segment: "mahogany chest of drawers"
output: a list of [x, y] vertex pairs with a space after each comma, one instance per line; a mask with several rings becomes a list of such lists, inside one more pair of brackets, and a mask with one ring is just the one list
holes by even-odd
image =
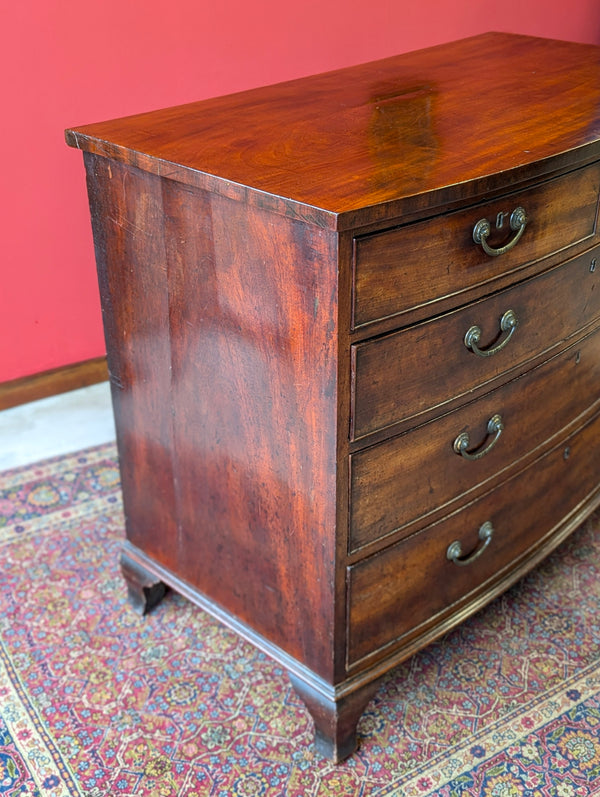
[[150, 609], [168, 585], [207, 609], [283, 664], [314, 718], [318, 747], [337, 760], [354, 751], [358, 719], [384, 673], [495, 597], [544, 557], [595, 508], [600, 499], [600, 242], [597, 229], [600, 180], [600, 55], [596, 47], [504, 34], [487, 34], [447, 45], [275, 86], [66, 131], [68, 143], [84, 151], [118, 438], [127, 534], [121, 564], [134, 604]]

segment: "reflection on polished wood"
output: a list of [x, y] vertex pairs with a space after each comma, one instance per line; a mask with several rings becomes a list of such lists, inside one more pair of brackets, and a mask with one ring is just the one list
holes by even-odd
[[[82, 148], [142, 166], [150, 171], [237, 196], [250, 188], [337, 214], [346, 214], [410, 197], [440, 191], [444, 197], [472, 195], [481, 186], [468, 184], [485, 178], [499, 186], [503, 172], [513, 168], [542, 174], [549, 165], [543, 160], [588, 144], [598, 154], [600, 61], [596, 47], [504, 34], [489, 34], [357, 67], [223, 97], [90, 126], [69, 134], [69, 141]], [[389, 210], [381, 206], [373, 212], [378, 218]]]
[[206, 609], [283, 664], [314, 719], [317, 748], [336, 761], [353, 753], [359, 717], [385, 673], [500, 594], [559, 544], [600, 503], [600, 400], [600, 318], [598, 206], [600, 191], [600, 48], [505, 34], [486, 35], [314, 77], [67, 131], [67, 141], [84, 152], [118, 439], [127, 530], [121, 565], [131, 600], [139, 612], [150, 610], [168, 585]]

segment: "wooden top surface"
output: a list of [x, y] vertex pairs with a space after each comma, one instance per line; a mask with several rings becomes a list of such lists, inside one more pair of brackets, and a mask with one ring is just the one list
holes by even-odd
[[496, 189], [507, 182], [506, 170], [516, 170], [510, 179], [519, 182], [600, 156], [600, 47], [509, 34], [491, 33], [362, 65], [217, 98], [68, 130], [66, 136], [69, 145], [131, 163], [146, 170], [239, 198], [252, 198], [268, 206], [276, 196], [280, 211], [302, 215], [325, 226], [344, 227], [388, 217], [409, 207], [414, 211], [424, 194], [433, 191], [439, 204]]

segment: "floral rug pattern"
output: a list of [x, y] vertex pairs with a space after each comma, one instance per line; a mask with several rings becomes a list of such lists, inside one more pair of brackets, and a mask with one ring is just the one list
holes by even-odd
[[129, 606], [117, 563], [124, 525], [115, 448], [109, 445], [0, 474], [0, 797], [385, 797], [473, 796], [498, 797], [582, 797], [600, 793], [600, 516], [594, 516], [538, 568], [488, 608], [390, 673], [359, 723], [360, 749], [349, 761], [337, 766], [319, 757], [312, 748], [312, 721], [279, 666], [199, 609], [171, 592], [150, 616], [140, 619]]

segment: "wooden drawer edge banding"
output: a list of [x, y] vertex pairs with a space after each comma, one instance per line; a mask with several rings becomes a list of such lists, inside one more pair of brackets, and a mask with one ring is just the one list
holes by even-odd
[[[510, 276], [519, 275], [509, 284], [513, 285], [535, 276], [543, 272], [544, 268], [533, 269], [536, 265], [543, 264], [547, 266], [546, 261], [556, 260], [560, 263], [560, 256], [565, 252], [582, 246], [582, 252], [586, 251], [585, 243], [594, 239], [598, 233], [595, 228], [590, 234], [583, 237], [578, 241], [555, 251], [551, 254], [528, 262], [478, 283], [474, 286], [451, 292], [432, 300], [423, 301], [404, 310], [351, 327], [353, 335], [353, 342], [360, 342], [378, 334], [384, 335], [395, 330], [427, 318], [443, 314], [445, 305], [450, 304], [454, 309], [468, 304], [478, 298], [483, 298], [496, 292], [496, 284]], [[380, 333], [371, 330], [375, 326], [382, 327]], [[404, 321], [404, 316], [411, 316], [410, 320]], [[416, 319], [411, 317], [418, 313]], [[597, 245], [593, 242], [591, 246]]]
[[[348, 672], [367, 669], [369, 673], [379, 672], [383, 675], [479, 611], [496, 598], [501, 595], [535, 567], [541, 563], [585, 521], [600, 505], [600, 487], [597, 487], [546, 535], [540, 539], [539, 544], [524, 554], [517, 562], [511, 562], [498, 574], [484, 583], [484, 589], [478, 588], [466, 594], [437, 614], [403, 635], [387, 643], [376, 650], [352, 662], [346, 656], [346, 665]], [[394, 653], [390, 654], [385, 652], [399, 645], [403, 637], [410, 635], [409, 640]], [[384, 662], [377, 661], [367, 668], [364, 665], [374, 658], [378, 659], [383, 656], [387, 657]], [[477, 595], [476, 601], [472, 596]]]
[[[595, 268], [594, 261], [600, 259], [600, 246], [507, 289], [405, 329], [400, 329], [353, 344], [351, 350], [350, 439], [360, 448], [437, 416], [480, 396], [507, 379], [511, 379], [549, 358], [564, 347], [587, 335], [600, 319], [600, 269]], [[474, 324], [484, 330], [486, 341], [505, 334], [499, 331], [499, 319], [509, 309], [516, 313], [519, 322], [515, 339], [494, 357], [477, 357], [464, 343], [465, 332]], [[564, 292], [562, 305], [553, 311], [557, 292]], [[398, 395], [410, 397], [399, 405], [393, 398]], [[540, 313], [546, 313], [545, 324], [536, 322]], [[421, 391], [417, 389], [414, 375], [418, 375]], [[537, 316], [530, 308], [535, 304]], [[447, 384], [447, 391], [438, 386]]]
[[[349, 493], [351, 497], [349, 511], [348, 554], [351, 560], [358, 560], [382, 547], [386, 547], [430, 524], [460, 502], [473, 500], [480, 494], [488, 491], [527, 467], [535, 460], [551, 449], [558, 440], [571, 434], [581, 427], [600, 410], [600, 398], [570, 418], [569, 422], [556, 429], [538, 444], [488, 475], [481, 477], [472, 486], [440, 502], [439, 495], [430, 509], [360, 543], [360, 534], [364, 535], [365, 523], [356, 518], [357, 500], [360, 501], [353, 478], [355, 463], [365, 458], [375, 460], [380, 451], [406, 450], [401, 441], [421, 437], [427, 427], [433, 436], [439, 423], [455, 418], [455, 430], [460, 428], [460, 417], [477, 410], [480, 403], [494, 399], [493, 406], [503, 414], [507, 408], [506, 403], [502, 398], [511, 387], [527, 389], [535, 394], [541, 380], [543, 388], [548, 378], [548, 371], [558, 366], [561, 370], [554, 377], [555, 388], [560, 378], [565, 380], [564, 365], [572, 359], [578, 364], [580, 353], [587, 344], [589, 348], [582, 360], [587, 361], [596, 356], [597, 340], [600, 330], [600, 326], [524, 374], [520, 374], [496, 389], [463, 406], [410, 430], [404, 435], [398, 435], [351, 453], [349, 467]], [[381, 474], [388, 470], [379, 455], [378, 478], [372, 481], [368, 480], [361, 487], [362, 491], [376, 495], [381, 479]], [[587, 374], [586, 383], [593, 381], [595, 370], [591, 369]], [[427, 462], [415, 453], [415, 457], [427, 469]], [[387, 505], [390, 499], [380, 496], [380, 500]], [[399, 462], [398, 455], [394, 454], [394, 462]], [[506, 428], [504, 434], [510, 434], [511, 430]], [[447, 439], [449, 449], [451, 435]], [[405, 462], [406, 456], [400, 458]]]
[[[551, 552], [600, 502], [600, 275], [588, 258], [600, 258], [600, 47], [493, 33], [377, 62], [69, 130], [66, 141], [83, 151], [119, 447], [126, 529], [121, 568], [134, 609], [149, 612], [171, 587], [277, 663], [313, 717], [317, 751], [338, 763], [357, 749], [357, 723], [381, 676], [492, 600]], [[501, 100], [502, 113], [489, 114], [489, 85]], [[570, 347], [594, 329], [599, 333], [578, 352]], [[485, 245], [474, 233], [483, 220]]]
[[[439, 302], [481, 289], [495, 282], [498, 277], [512, 275], [567, 252], [595, 238], [597, 231], [600, 185], [599, 164], [592, 164], [517, 191], [461, 208], [446, 216], [435, 215], [412, 224], [400, 225], [370, 235], [355, 237], [353, 246], [351, 331], [358, 331], [375, 324], [386, 322], [423, 307], [434, 307]], [[494, 258], [486, 255], [470, 236], [475, 222], [500, 210], [507, 212], [514, 204], [539, 206], [541, 219], [531, 218], [524, 231], [533, 229], [533, 240], [524, 239], [526, 248], [532, 251], [522, 260], [517, 249], [501, 256], [503, 268], [499, 274]], [[405, 249], [413, 250], [413, 238], [424, 240], [441, 240], [427, 256], [416, 249], [411, 260], [411, 267], [415, 270], [442, 259], [459, 263], [458, 271], [444, 271], [438, 266], [437, 276], [443, 277], [439, 295], [416, 296], [407, 300], [406, 293], [413, 290], [410, 284], [405, 286], [406, 268], [402, 263]], [[581, 210], [581, 229], [566, 243], [560, 243], [559, 227], [570, 227], [567, 217], [555, 218], [550, 207], [560, 194], [571, 194], [585, 192], [587, 216], [583, 227], [583, 206]], [[362, 314], [366, 312], [369, 300], [361, 297], [360, 283], [366, 292], [376, 290], [384, 273], [393, 286], [398, 282], [403, 285], [403, 291], [397, 291], [399, 304], [408, 303], [391, 312], [379, 312], [362, 320]], [[448, 235], [440, 234], [439, 225], [459, 225], [445, 245], [441, 243]], [[378, 254], [374, 252], [361, 258], [360, 246], [386, 247]], [[363, 258], [368, 281], [361, 283], [359, 272]], [[567, 213], [565, 205], [556, 208], [556, 215]], [[437, 283], [434, 264], [430, 282]], [[481, 275], [477, 278], [465, 281], [467, 276], [474, 273]], [[389, 290], [383, 303], [386, 307], [390, 300]], [[371, 302], [381, 302], [374, 292]], [[536, 220], [542, 225], [541, 231], [536, 229]], [[397, 253], [392, 257], [386, 248]], [[546, 191], [549, 196], [537, 196]], [[359, 317], [359, 307], [364, 306]]]
[[[378, 428], [372, 432], [368, 432], [359, 436], [351, 437], [350, 444], [350, 453], [356, 452], [403, 433], [406, 429], [424, 425], [434, 418], [445, 416], [462, 407], [492, 392], [497, 388], [504, 378], [508, 381], [513, 381], [551, 359], [561, 354], [564, 343], [569, 347], [576, 347], [582, 339], [592, 334], [599, 319], [595, 317], [590, 323], [579, 329], [575, 333], [556, 343], [527, 360], [522, 361], [499, 376], [494, 376], [472, 389], [468, 390], [434, 406], [415, 413], [398, 421]], [[470, 397], [468, 401], [464, 401], [464, 397]]]
[[[600, 398], [587, 410], [572, 421], [572, 423], [562, 429], [534, 450], [477, 485], [462, 495], [437, 505], [429, 512], [385, 534], [357, 547], [348, 548], [348, 564], [353, 564], [384, 549], [416, 534], [443, 518], [453, 514], [465, 505], [464, 502], [457, 510], [456, 505], [466, 497], [468, 504], [478, 500], [485, 495], [518, 475], [552, 450], [555, 446], [557, 438], [564, 433], [571, 434], [596, 413], [600, 407]], [[401, 531], [414, 527], [408, 534], [400, 536]]]
[[[348, 668], [356, 666], [358, 662], [379, 655], [405, 637], [419, 636], [418, 629], [435, 622], [435, 618], [446, 615], [458, 603], [470, 600], [477, 602], [477, 594], [502, 578], [502, 573], [515, 569], [520, 572], [520, 563], [556, 534], [576, 514], [581, 515], [582, 507], [587, 507], [598, 488], [593, 482], [594, 451], [589, 447], [600, 429], [600, 414], [596, 414], [583, 425], [518, 473], [434, 523], [376, 554], [347, 566], [347, 630], [346, 664]], [[441, 596], [438, 600], [439, 606], [412, 628], [405, 620], [405, 630], [400, 631], [391, 639], [381, 639], [365, 654], [359, 655], [364, 647], [363, 636], [370, 623], [369, 618], [373, 611], [385, 612], [390, 622], [392, 617], [397, 617], [401, 601], [412, 601], [417, 607], [424, 598], [425, 576], [440, 578], [446, 571], [441, 559], [451, 535], [465, 536], [461, 527], [493, 519], [496, 524], [497, 515], [503, 513], [501, 524], [497, 530], [498, 540], [490, 550], [491, 559], [482, 556], [483, 570], [490, 573], [481, 579], [477, 563], [472, 568], [457, 568], [447, 573], [451, 578], [445, 589], [448, 602]], [[571, 488], [582, 487], [574, 496], [576, 503], [556, 524], [544, 506], [545, 517], [541, 513], [526, 515], [521, 528], [517, 517], [512, 525], [506, 525], [506, 493], [514, 485], [515, 505], [526, 511], [534, 507], [550, 478], [556, 477], [557, 473], [564, 474], [565, 484], [572, 482]], [[395, 569], [405, 563], [407, 568], [400, 582]], [[584, 483], [576, 477], [582, 468], [588, 473]], [[418, 567], [415, 553], [417, 542], [421, 551]], [[428, 550], [435, 559], [421, 561]], [[541, 471], [541, 475], [534, 482], [529, 479]], [[459, 591], [461, 597], [452, 599], [452, 593]], [[522, 550], [511, 551], [516, 543]]]

